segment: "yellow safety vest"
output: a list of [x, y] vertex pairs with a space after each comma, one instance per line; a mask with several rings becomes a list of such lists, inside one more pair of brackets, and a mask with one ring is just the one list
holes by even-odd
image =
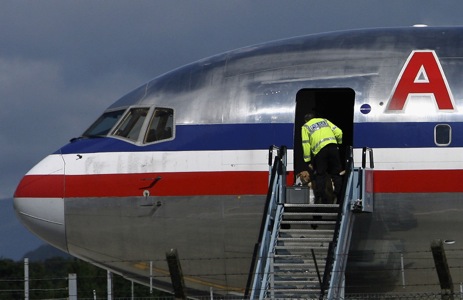
[[326, 119], [320, 118], [313, 118], [303, 125], [301, 130], [302, 136], [302, 141], [304, 161], [309, 163], [311, 160], [311, 156], [314, 155], [315, 156], [322, 148], [331, 143], [340, 144], [342, 143], [342, 130]]

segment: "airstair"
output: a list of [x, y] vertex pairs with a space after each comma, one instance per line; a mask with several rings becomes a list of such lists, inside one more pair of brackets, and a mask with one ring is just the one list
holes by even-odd
[[[252, 299], [288, 299], [292, 298], [317, 299], [339, 299], [344, 297], [344, 275], [351, 235], [356, 213], [373, 212], [373, 151], [367, 147], [362, 150], [362, 167], [353, 168], [353, 150], [349, 152], [343, 186], [344, 199], [338, 204], [311, 204], [312, 193], [308, 187], [298, 186], [286, 186], [286, 147], [271, 146], [269, 150], [269, 162], [270, 170], [268, 195], [258, 243], [255, 248], [255, 259], [248, 283], [247, 295]], [[366, 153], [369, 154], [370, 166], [366, 167]], [[272, 165], [274, 153], [276, 154]]]

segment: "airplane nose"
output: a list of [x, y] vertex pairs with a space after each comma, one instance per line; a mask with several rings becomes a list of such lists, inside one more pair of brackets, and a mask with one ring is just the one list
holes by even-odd
[[17, 216], [28, 229], [42, 239], [56, 247], [66, 252], [67, 252], [65, 234], [64, 211], [64, 203], [63, 199], [53, 198], [14, 198], [14, 206]]
[[17, 215], [23, 224], [33, 233], [48, 243], [62, 250], [67, 252], [65, 229], [64, 198], [64, 162], [60, 154], [55, 154], [47, 157], [30, 170], [23, 178], [16, 189], [14, 197], [14, 207]]

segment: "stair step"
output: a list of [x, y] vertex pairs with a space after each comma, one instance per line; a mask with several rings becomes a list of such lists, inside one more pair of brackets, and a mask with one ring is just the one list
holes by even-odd
[[284, 211], [287, 212], [296, 212], [307, 211], [316, 212], [314, 211], [321, 212], [335, 212], [339, 211], [339, 204], [293, 204], [285, 203], [284, 206]]
[[320, 249], [324, 250], [328, 250], [328, 245], [327, 243], [325, 247], [325, 245], [306, 247], [308, 246], [294, 245], [288, 245], [284, 246], [280, 245], [275, 246], [275, 249], [278, 250], [303, 250], [305, 251], [313, 249], [313, 250]]
[[297, 242], [301, 243], [316, 242], [331, 242], [333, 238], [329, 237], [278, 237], [277, 240], [279, 242]]
[[283, 218], [288, 217], [297, 217], [295, 216], [308, 217], [318, 216], [327, 217], [337, 217], [338, 215], [338, 213], [334, 212], [286, 212], [284, 213], [283, 214]]
[[298, 238], [296, 239], [278, 239], [277, 241], [277, 245], [306, 245], [309, 250], [311, 246], [313, 246], [330, 243], [332, 241], [329, 239], [314, 239], [312, 240], [303, 238]]
[[321, 234], [317, 234], [305, 235], [301, 236], [300, 234], [294, 234], [282, 233], [284, 234], [280, 234], [277, 238], [278, 240], [283, 239], [316, 239], [320, 241], [332, 241], [333, 238], [332, 235]]
[[320, 285], [318, 281], [318, 276], [314, 276], [312, 277], [301, 278], [293, 280], [291, 279], [278, 281], [274, 279], [274, 289], [279, 288], [284, 289], [297, 287], [300, 288], [318, 288]]
[[[316, 244], [312, 244], [308, 245], [302, 244], [278, 244], [277, 247], [282, 247], [277, 249], [280, 250], [280, 251], [284, 249], [288, 251], [293, 251], [301, 249], [301, 250], [308, 251], [310, 254], [310, 250], [312, 249], [315, 251], [316, 249], [320, 249], [327, 250], [329, 246], [326, 242], [326, 244], [322, 244], [318, 243]], [[324, 253], [325, 255], [327, 254], [325, 253]]]
[[309, 271], [303, 270], [298, 272], [289, 270], [279, 270], [274, 272], [275, 279], [274, 280], [282, 281], [287, 280], [307, 280], [317, 278], [317, 273], [315, 269], [311, 270], [313, 271]]
[[339, 204], [297, 204], [285, 203], [284, 206], [286, 208], [339, 208]]
[[306, 268], [310, 268], [314, 267], [314, 263], [304, 263], [296, 262], [292, 263], [286, 262], [280, 262], [278, 263], [274, 263], [274, 268], [290, 267], [294, 268], [296, 265], [298, 268], [299, 269]]
[[315, 229], [317, 230], [311, 229], [280, 229], [279, 231], [280, 233], [295, 234], [307, 235], [320, 234], [324, 234], [329, 235], [332, 237], [334, 233], [334, 230], [332, 229]]
[[304, 280], [312, 278], [317, 275], [315, 266], [310, 268], [311, 269], [282, 269], [278, 268], [273, 272], [275, 280], [301, 280], [301, 278], [304, 278]]
[[309, 261], [313, 261], [313, 259], [312, 255], [309, 250], [309, 252], [308, 253], [300, 254], [275, 254], [274, 257], [275, 261], [279, 263], [282, 263], [296, 261], [305, 261], [303, 262]]
[[286, 286], [294, 284], [299, 285], [310, 285], [314, 286], [314, 287], [319, 285], [318, 278], [316, 282], [315, 279], [316, 278], [310, 278], [313, 280], [280, 280], [274, 280], [274, 284], [277, 285], [286, 285]]
[[275, 279], [274, 280], [282, 281], [287, 280], [310, 280], [317, 279], [318, 281], [317, 273], [315, 269], [314, 269], [310, 271], [303, 270], [298, 272], [289, 270], [279, 270], [274, 272]]
[[305, 260], [301, 262], [298, 262], [290, 260], [278, 260], [274, 262], [275, 269], [276, 268], [280, 267], [293, 266], [293, 267], [302, 266], [299, 268], [310, 268], [314, 267], [314, 265], [313, 260]]
[[332, 221], [318, 220], [303, 220], [305, 221], [297, 220], [283, 220], [282, 219], [281, 224], [293, 224], [314, 225], [335, 225], [336, 223], [336, 221]]
[[[327, 255], [326, 251], [328, 250], [329, 243], [324, 243], [322, 247], [321, 244], [317, 244], [308, 246], [294, 244], [290, 245], [276, 245], [274, 249], [279, 251], [275, 252], [275, 256], [278, 255], [306, 255], [305, 259], [311, 259], [312, 255], [311, 251], [313, 250], [315, 255], [317, 256], [317, 257], [322, 255], [325, 256]], [[292, 250], [298, 250], [300, 251], [296, 253]], [[283, 252], [286, 250], [288, 252]]]
[[[320, 288], [308, 288], [304, 289], [286, 288], [285, 289], [281, 288], [282, 289], [274, 289], [273, 291], [275, 295], [275, 298], [282, 299], [319, 299], [317, 298], [307, 298], [307, 296], [313, 295], [317, 295], [317, 297], [320, 293]], [[272, 291], [270, 288], [267, 292], [267, 295], [270, 296]], [[269, 299], [271, 298], [267, 298], [265, 299]]]
[[289, 216], [294, 217], [299, 216], [308, 218], [313, 217], [317, 217], [323, 216], [331, 218], [336, 218], [339, 212], [335, 211], [320, 211], [300, 210], [287, 210], [282, 214], [283, 218]]
[[[298, 270], [315, 270], [315, 265], [312, 258], [312, 260], [307, 260], [299, 263], [285, 260], [279, 261], [274, 262], [274, 268], [278, 270], [286, 269], [285, 270], [292, 268]], [[321, 258], [317, 258], [317, 263], [318, 267], [321, 264], [325, 264], [326, 261], [324, 257], [319, 257]]]
[[314, 300], [318, 300], [320, 297], [320, 290], [316, 291], [308, 292], [305, 292], [301, 294], [297, 294], [289, 295], [276, 293], [271, 297], [270, 298], [271, 294], [268, 294], [269, 297], [265, 297], [262, 299], [275, 300], [275, 299], [282, 300], [290, 300], [297, 299]]
[[303, 281], [299, 282], [292, 282], [294, 283], [289, 282], [285, 282], [279, 283], [275, 282], [274, 284], [274, 288], [275, 292], [277, 290], [284, 289], [286, 290], [290, 288], [293, 289], [297, 288], [298, 289], [319, 289], [319, 285], [317, 282], [317, 284], [307, 281]]
[[[298, 271], [302, 270], [306, 271], [307, 270], [315, 270], [315, 265], [313, 261], [305, 261], [301, 263], [292, 262], [288, 261], [279, 261], [274, 263], [274, 269], [277, 270], [289, 270], [289, 269]], [[317, 260], [317, 264], [321, 264], [318, 262]]]

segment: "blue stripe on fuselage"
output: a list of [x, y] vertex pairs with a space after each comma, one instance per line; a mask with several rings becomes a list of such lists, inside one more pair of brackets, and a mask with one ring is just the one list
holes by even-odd
[[438, 147], [434, 141], [434, 134], [435, 126], [439, 124], [448, 124], [451, 128], [451, 142], [448, 147], [463, 147], [463, 123], [459, 122], [377, 122], [371, 123], [358, 123], [354, 124], [354, 147], [359, 148], [367, 146], [373, 148], [409, 148], [432, 147]]
[[[132, 144], [120, 139], [110, 138], [100, 138], [80, 139], [70, 143], [61, 149], [61, 154], [78, 153], [110, 152], [155, 151], [187, 151], [216, 150], [238, 150], [267, 149], [271, 145], [285, 145], [293, 149], [293, 124], [287, 123], [279, 124], [224, 124], [202, 125], [176, 125], [175, 139], [168, 141], [142, 146]], [[450, 123], [438, 122], [402, 122], [392, 123], [377, 122], [373, 123], [354, 123], [354, 148], [360, 148], [366, 146], [373, 148], [402, 148], [437, 147], [434, 141], [434, 129], [437, 124], [449, 124], [452, 129], [452, 141], [449, 147], [463, 147], [463, 123], [455, 122]], [[54, 153], [60, 153], [59, 149]]]

